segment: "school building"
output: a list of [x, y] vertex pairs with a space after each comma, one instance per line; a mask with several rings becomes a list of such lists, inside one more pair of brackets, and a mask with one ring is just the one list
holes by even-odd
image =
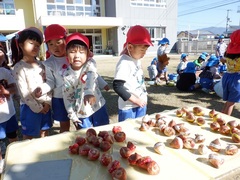
[[[1, 21], [0, 32], [10, 40], [11, 38], [16, 32], [28, 27], [34, 26], [43, 31], [49, 24], [62, 24], [68, 31], [68, 33], [79, 32], [84, 34], [89, 38], [92, 50], [95, 55], [102, 54], [109, 54], [118, 55], [121, 51], [126, 38], [126, 33], [131, 26], [137, 25], [141, 25], [145, 27], [149, 30], [154, 47], [149, 48], [148, 53], [156, 53], [158, 45], [158, 41], [165, 37], [167, 37], [170, 41], [169, 51], [177, 41], [177, 0], [0, 0], [0, 23]], [[42, 55], [45, 56], [45, 46], [42, 50]]]

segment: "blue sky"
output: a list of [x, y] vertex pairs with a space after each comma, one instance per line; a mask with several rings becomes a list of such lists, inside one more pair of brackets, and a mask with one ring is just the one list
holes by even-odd
[[178, 31], [191, 30], [193, 30], [208, 27], [222, 27], [226, 28], [227, 18], [227, 12], [230, 19], [231, 20], [227, 23], [230, 25], [239, 25], [240, 21], [240, 0], [185, 0], [178, 0]]

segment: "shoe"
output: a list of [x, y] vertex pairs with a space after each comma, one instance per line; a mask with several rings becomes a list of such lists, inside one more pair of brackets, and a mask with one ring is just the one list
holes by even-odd
[[1, 160], [0, 161], [0, 174], [2, 174], [4, 170], [5, 166], [5, 160], [3, 159]]
[[201, 90], [206, 93], [209, 94], [210, 90], [205, 88], [202, 88]]
[[4, 156], [6, 152], [6, 145], [4, 141], [0, 141], [0, 148], [2, 156]]
[[60, 122], [55, 120], [54, 121], [53, 123], [56, 125], [60, 125]]

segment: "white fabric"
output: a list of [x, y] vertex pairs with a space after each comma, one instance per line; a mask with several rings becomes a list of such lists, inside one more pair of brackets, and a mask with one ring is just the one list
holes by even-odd
[[[53, 97], [58, 98], [63, 98], [62, 92], [63, 80], [63, 74], [69, 64], [65, 56], [63, 57], [56, 57], [52, 55], [42, 64], [45, 66], [46, 72], [46, 77], [47, 81], [41, 87], [43, 95], [44, 94], [48, 93], [49, 91], [53, 90]], [[99, 86], [102, 90], [107, 84], [107, 82], [100, 76], [98, 76], [98, 80]]]
[[62, 94], [63, 78], [62, 76], [64, 72], [69, 64], [67, 61], [65, 56], [63, 57], [56, 57], [52, 55], [42, 64], [45, 66], [46, 72], [46, 83], [44, 83], [41, 87], [43, 95], [44, 94], [48, 93], [51, 90], [53, 90], [53, 97], [58, 98], [62, 98], [63, 96]]
[[223, 96], [223, 90], [222, 83], [222, 79], [214, 85], [214, 90], [218, 96], [222, 98]]
[[[63, 98], [66, 110], [67, 110], [68, 114], [68, 116], [71, 120], [76, 121], [80, 118], [85, 118], [90, 116], [97, 111], [105, 104], [105, 100], [100, 91], [97, 79], [98, 76], [96, 66], [96, 62], [92, 59], [91, 59], [84, 65], [83, 66], [80, 71], [76, 71], [75, 71], [69, 66], [66, 70], [63, 75], [64, 82], [63, 91]], [[83, 100], [85, 95], [94, 95], [96, 99], [96, 103], [94, 105], [90, 106], [89, 104], [85, 105]]]
[[182, 61], [178, 64], [177, 68], [177, 72], [180, 71], [185, 70], [187, 66], [188, 61], [184, 61], [186, 62]]
[[148, 70], [150, 80], [151, 80], [155, 79], [158, 73], [157, 68], [158, 67], [154, 64], [153, 64], [149, 66], [148, 66], [147, 70]]
[[41, 63], [41, 62], [36, 60], [34, 65], [27, 63], [23, 60], [22, 60], [15, 64], [13, 70], [13, 75], [15, 79], [19, 94], [21, 98], [20, 101], [21, 104], [27, 104], [33, 112], [38, 113], [42, 110], [43, 106], [42, 105], [44, 102], [50, 105], [51, 105], [51, 96], [48, 94], [42, 95], [40, 98], [36, 99], [33, 94], [32, 94], [35, 89], [44, 82], [45, 75], [44, 67]]
[[227, 48], [227, 46], [225, 42], [219, 42], [221, 43], [217, 43], [216, 50], [216, 55], [219, 56], [224, 56], [224, 54]]
[[[143, 71], [142, 69], [141, 60], [136, 60], [124, 54], [121, 57], [117, 64], [115, 74], [115, 76], [114, 80], [121, 80], [125, 81], [124, 86], [127, 91], [131, 94], [146, 101], [147, 103], [147, 93], [144, 81]], [[118, 99], [118, 108], [122, 110], [126, 110], [131, 108], [138, 107], [138, 106], [129, 101], [124, 101], [120, 96]]]
[[[3, 102], [3, 104], [0, 104], [0, 123], [2, 123], [7, 121], [16, 113], [15, 111], [14, 102], [13, 104], [12, 96], [11, 95], [8, 99], [6, 98], [0, 97], [1, 98], [3, 98], [1, 102]], [[9, 85], [15, 83], [14, 79], [9, 70], [2, 67], [0, 67], [0, 80], [6, 80], [8, 84]]]
[[166, 46], [162, 46], [160, 45], [157, 50], [157, 57], [162, 55], [165, 54], [166, 48]]
[[210, 67], [210, 71], [212, 72], [214, 80], [215, 79], [219, 79], [220, 75], [218, 71], [218, 67], [214, 66], [212, 67]]

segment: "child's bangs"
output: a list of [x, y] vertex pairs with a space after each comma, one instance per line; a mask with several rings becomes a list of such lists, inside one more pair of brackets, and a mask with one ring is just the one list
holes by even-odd
[[85, 43], [81, 41], [77, 40], [72, 40], [74, 41], [69, 42], [66, 48], [66, 49], [75, 48], [82, 50], [87, 50], [87, 47]]
[[42, 38], [39, 36], [40, 35], [35, 32], [30, 30], [28, 30], [26, 31], [21, 32], [21, 36], [20, 37], [24, 38], [22, 39], [27, 39], [34, 40], [41, 44], [42, 42]]

